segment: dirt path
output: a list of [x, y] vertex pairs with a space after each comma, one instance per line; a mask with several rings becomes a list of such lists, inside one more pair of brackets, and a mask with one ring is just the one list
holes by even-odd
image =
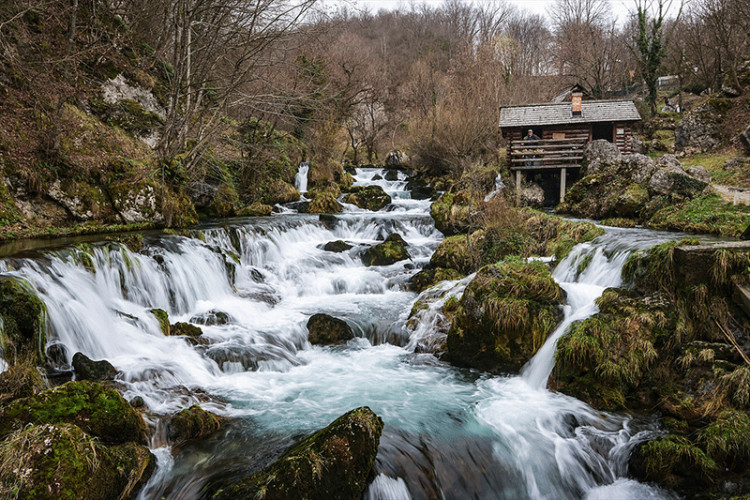
[[723, 185], [711, 184], [714, 189], [725, 201], [734, 203], [735, 205], [740, 204], [750, 205], [750, 188], [746, 188], [727, 186]]

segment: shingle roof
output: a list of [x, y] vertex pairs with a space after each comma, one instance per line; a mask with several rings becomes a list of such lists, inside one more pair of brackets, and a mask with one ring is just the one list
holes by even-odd
[[612, 101], [599, 100], [595, 101], [582, 101], [582, 116], [571, 116], [571, 103], [551, 103], [531, 105], [501, 107], [499, 124], [500, 128], [582, 123], [640, 121], [641, 117], [638, 112], [633, 101]]

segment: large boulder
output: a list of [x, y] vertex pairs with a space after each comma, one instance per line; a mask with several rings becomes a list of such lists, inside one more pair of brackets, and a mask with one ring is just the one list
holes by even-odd
[[419, 271], [411, 278], [410, 283], [413, 289], [418, 292], [421, 292], [443, 281], [450, 280], [456, 280], [462, 278], [463, 274], [454, 269], [436, 268], [430, 268]]
[[337, 240], [328, 242], [323, 246], [323, 250], [335, 253], [341, 253], [349, 250], [354, 247], [342, 240]]
[[31, 286], [23, 280], [7, 277], [0, 277], [0, 350], [4, 359], [14, 365], [18, 359], [28, 356], [32, 357], [37, 363], [44, 359], [44, 350], [46, 343], [46, 309], [44, 304], [34, 292]]
[[198, 405], [194, 405], [189, 408], [182, 410], [173, 417], [169, 423], [167, 433], [169, 439], [176, 442], [182, 442], [194, 439], [199, 439], [207, 437], [221, 429], [226, 419], [205, 410]]
[[316, 500], [326, 500], [334, 498], [344, 500], [360, 500], [367, 485], [376, 457], [383, 426], [383, 421], [366, 406], [351, 411], [338, 418], [327, 427], [308, 437], [285, 452], [283, 456], [266, 468], [235, 483], [210, 492], [208, 497], [217, 500], [225, 500], [239, 498], [262, 498], [266, 500], [285, 500], [294, 498]]
[[385, 161], [386, 168], [395, 169], [402, 169], [407, 168], [410, 160], [409, 156], [403, 151], [399, 150], [393, 150], [387, 154]]
[[362, 262], [367, 266], [381, 266], [390, 265], [403, 260], [410, 259], [411, 257], [407, 249], [407, 243], [398, 233], [391, 233], [383, 243], [372, 246], [363, 253], [362, 258]]
[[472, 217], [474, 214], [470, 213], [470, 204], [473, 211], [477, 211], [479, 207], [479, 200], [470, 200], [470, 194], [464, 190], [457, 193], [447, 192], [441, 195], [436, 201], [431, 204], [430, 210], [430, 214], [434, 220], [437, 229], [447, 236], [463, 233], [467, 232], [472, 225]]
[[306, 209], [307, 213], [316, 214], [334, 213], [341, 212], [342, 208], [340, 204], [333, 193], [328, 191], [319, 191], [321, 192], [316, 192]]
[[678, 198], [691, 198], [699, 194], [705, 190], [708, 184], [705, 182], [690, 176], [683, 171], [679, 172], [660, 169], [652, 176], [648, 186], [649, 192], [655, 195], [667, 195]]
[[614, 203], [614, 212], [617, 217], [634, 217], [638, 216], [641, 210], [650, 199], [648, 190], [639, 184], [632, 184], [616, 196]]
[[102, 442], [115, 444], [133, 442], [145, 444], [147, 440], [147, 430], [143, 419], [117, 391], [93, 382], [76, 381], [68, 383], [26, 398], [18, 399], [0, 409], [0, 437], [6, 436], [14, 430], [19, 429], [28, 424], [75, 424], [88, 434], [98, 437]]
[[655, 171], [656, 167], [652, 159], [642, 154], [634, 154], [623, 157], [622, 166], [618, 173], [623, 176], [631, 182], [640, 184], [648, 181]]
[[657, 169], [662, 169], [673, 172], [677, 172], [679, 173], [683, 172], [682, 164], [676, 156], [672, 154], [666, 154], [659, 158], [656, 164]]
[[520, 196], [520, 204], [524, 207], [530, 207], [540, 209], [544, 208], [545, 195], [544, 191], [538, 184], [531, 182], [522, 185]]
[[358, 207], [373, 211], [378, 211], [391, 203], [392, 199], [380, 186], [373, 185], [371, 186], [356, 186], [351, 188], [349, 193], [343, 198], [343, 202], [353, 204]]
[[713, 150], [720, 144], [720, 134], [717, 125], [720, 115], [710, 101], [687, 113], [675, 128], [675, 149], [678, 153], [685, 154], [691, 154], [700, 153]]
[[705, 167], [701, 166], [691, 166], [686, 169], [686, 173], [690, 176], [703, 182], [707, 183], [707, 184], [711, 182], [711, 175], [709, 171]]
[[79, 352], [73, 356], [72, 365], [76, 376], [76, 380], [86, 380], [97, 381], [114, 380], [115, 376], [117, 375], [118, 371], [109, 361], [105, 360], [96, 361], [92, 360], [83, 354]]
[[327, 314], [319, 313], [308, 318], [307, 327], [309, 334], [308, 339], [312, 344], [329, 345], [346, 342], [354, 337], [354, 333], [350, 325], [343, 320], [334, 317]]
[[565, 301], [565, 293], [553, 279], [546, 264], [537, 261], [527, 262], [518, 260], [483, 267], [467, 287], [460, 301], [447, 340], [447, 359], [455, 365], [476, 368], [497, 373], [515, 373], [537, 352], [563, 315], [560, 305]]
[[437, 247], [430, 260], [430, 265], [437, 268], [454, 269], [463, 274], [467, 274], [476, 270], [480, 264], [482, 255], [482, 249], [484, 245], [485, 233], [483, 230], [473, 232], [467, 241], [467, 235], [463, 234], [446, 237]]
[[106, 446], [74, 425], [66, 424], [25, 426], [6, 438], [0, 449], [0, 495], [5, 498], [48, 500], [83, 498], [94, 500], [126, 499], [135, 498], [139, 490], [148, 480], [156, 466], [155, 458], [146, 447], [131, 442], [114, 446]]
[[292, 185], [280, 179], [277, 179], [272, 182], [268, 189], [266, 197], [270, 204], [284, 204], [299, 201], [301, 196], [300, 192]]
[[616, 145], [606, 140], [599, 139], [591, 142], [587, 145], [584, 151], [582, 163], [584, 175], [589, 175], [617, 170], [622, 162], [622, 156]]
[[8, 403], [17, 399], [33, 396], [47, 388], [47, 383], [38, 369], [34, 366], [22, 363], [10, 367], [5, 371], [0, 374], [0, 406]]

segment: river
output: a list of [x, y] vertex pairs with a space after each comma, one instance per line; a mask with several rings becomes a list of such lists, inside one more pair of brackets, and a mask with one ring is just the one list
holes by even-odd
[[[381, 185], [394, 199], [384, 211], [372, 212], [346, 204], [342, 214], [318, 217], [286, 208], [272, 217], [233, 219], [203, 226], [184, 235], [147, 234], [142, 251], [134, 254], [120, 244], [102, 241], [8, 257], [0, 261], [0, 272], [28, 279], [48, 307], [49, 341], [66, 353], [58, 368], [67, 369], [73, 354], [80, 351], [93, 359], [107, 359], [117, 368], [126, 399], [143, 398], [154, 434], [150, 445], [159, 466], [139, 498], [195, 499], [207, 482], [251, 470], [278, 456], [285, 447], [357, 406], [369, 406], [386, 422], [375, 467], [376, 477], [364, 496], [369, 499], [521, 499], [564, 499], [673, 498], [671, 493], [627, 478], [627, 458], [634, 445], [659, 433], [656, 421], [602, 413], [575, 399], [546, 389], [556, 341], [572, 322], [596, 313], [595, 299], [608, 287], [620, 285], [620, 271], [630, 252], [679, 236], [638, 229], [612, 229], [593, 242], [578, 245], [555, 269], [554, 277], [567, 292], [564, 321], [519, 375], [495, 376], [452, 367], [423, 351], [441, 341], [447, 324], [438, 307], [449, 296], [460, 296], [470, 277], [425, 292], [432, 305], [407, 322], [416, 294], [408, 290], [408, 279], [426, 264], [442, 237], [429, 215], [429, 201], [411, 200], [403, 172], [396, 181], [380, 179], [385, 170], [357, 169], [356, 185]], [[197, 403], [234, 421], [213, 439], [173, 450], [166, 439], [165, 422], [171, 414]], [[306, 319], [321, 311], [347, 320], [359, 335], [345, 346], [319, 347], [307, 343]], [[412, 260], [381, 267], [363, 267], [359, 254], [395, 231], [408, 242]], [[202, 326], [207, 343], [195, 346], [178, 337], [164, 337], [150, 308], [168, 310], [170, 322], [187, 321]], [[326, 242], [342, 239], [355, 246], [349, 252], [333, 253], [321, 249]], [[590, 264], [579, 276], [578, 263], [590, 253]]]

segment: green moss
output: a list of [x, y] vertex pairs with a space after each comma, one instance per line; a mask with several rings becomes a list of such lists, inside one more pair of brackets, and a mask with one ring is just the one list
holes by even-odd
[[170, 336], [170, 326], [168, 314], [167, 312], [161, 309], [151, 309], [150, 311], [156, 318], [159, 323], [162, 333], [166, 336]]
[[280, 458], [263, 471], [254, 474], [234, 484], [211, 492], [210, 498], [217, 500], [240, 498], [263, 498], [267, 500], [285, 500], [291, 498], [305, 498], [313, 500], [326, 500], [331, 498], [352, 499], [360, 498], [366, 487], [376, 456], [383, 423], [368, 407], [353, 410], [337, 419], [327, 427], [317, 432], [291, 448]]
[[20, 363], [12, 366], [0, 374], [0, 406], [14, 400], [32, 396], [41, 391], [47, 388], [47, 384], [39, 369], [28, 363]]
[[460, 279], [463, 275], [458, 271], [454, 269], [434, 268], [430, 269], [424, 269], [413, 276], [411, 280], [412, 285], [416, 291], [421, 292], [443, 281]]
[[81, 381], [68, 383], [33, 396], [16, 400], [0, 409], [0, 436], [4, 436], [28, 423], [41, 424], [54, 424], [73, 423], [88, 433], [98, 437], [105, 442], [114, 443], [135, 442], [146, 443], [146, 426], [142, 419], [119, 393], [98, 383]]
[[270, 205], [278, 204], [282, 204], [294, 202], [300, 200], [301, 194], [294, 186], [280, 179], [276, 179], [271, 182], [268, 189], [268, 193], [266, 197]]
[[237, 216], [267, 216], [271, 215], [273, 211], [273, 207], [257, 202], [245, 207], [244, 207], [237, 211]]
[[114, 241], [120, 243], [126, 247], [132, 252], [136, 253], [140, 251], [143, 247], [143, 235], [138, 233], [123, 233], [118, 235], [109, 236], [105, 239], [109, 241]]
[[698, 436], [698, 441], [704, 448], [708, 456], [717, 461], [732, 464], [735, 468], [747, 463], [750, 458], [750, 441], [748, 437], [750, 433], [750, 416], [745, 412], [728, 410], [721, 413], [717, 419], [701, 430]]
[[3, 357], [12, 365], [20, 359], [30, 355], [38, 362], [44, 359], [44, 350], [46, 346], [46, 307], [27, 282], [16, 278], [0, 277], [0, 348], [3, 352]]
[[194, 439], [204, 438], [218, 431], [224, 423], [224, 419], [205, 410], [197, 405], [191, 407], [183, 410], [173, 417], [169, 424], [168, 431], [168, 436], [170, 440], [179, 442]]
[[540, 262], [527, 262], [519, 260], [512, 260], [500, 264], [487, 266], [481, 269], [467, 287], [462, 297], [447, 339], [448, 355], [450, 361], [454, 364], [499, 372], [517, 371], [539, 349], [562, 316], [559, 306], [564, 301], [565, 293], [552, 278], [547, 266]]
[[184, 336], [192, 338], [196, 338], [200, 337], [203, 333], [201, 328], [191, 324], [182, 322], [178, 322], [170, 326], [170, 335], [175, 336]]
[[393, 233], [382, 243], [369, 248], [363, 253], [362, 258], [363, 263], [367, 266], [377, 266], [390, 265], [402, 260], [411, 259], [407, 249], [407, 244], [399, 234]]
[[[456, 234], [468, 231], [471, 226], [471, 221], [469, 209], [470, 194], [464, 190], [456, 194], [447, 192], [442, 195], [431, 205], [430, 214], [434, 220], [436, 228], [447, 236]], [[480, 203], [480, 199], [474, 199], [473, 204], [474, 210], [478, 210]]]
[[131, 443], [115, 446], [105, 446], [73, 425], [62, 424], [58, 425], [39, 425], [29, 426], [17, 431], [0, 443], [0, 497], [8, 499], [73, 500], [83, 497], [94, 500], [107, 500], [115, 498], [132, 498], [151, 475], [155, 467], [155, 458], [145, 447]]
[[[430, 259], [430, 264], [435, 267], [455, 270], [460, 273], [467, 274], [475, 271], [484, 260], [489, 260], [499, 252], [493, 251], [485, 251], [485, 240], [484, 231], [481, 230], [473, 232], [469, 238], [464, 234], [455, 235], [446, 237], [436, 249]], [[472, 251], [470, 251], [469, 242], [471, 242]]]
[[326, 213], [336, 213], [341, 212], [342, 208], [336, 199], [336, 196], [332, 193], [328, 191], [322, 191], [315, 193], [307, 208], [308, 213], [315, 213], [319, 214]]
[[726, 237], [738, 237], [750, 223], [750, 206], [727, 204], [718, 196], [713, 194], [700, 196], [683, 203], [668, 206], [658, 211], [645, 225], [650, 228], [681, 231], [692, 233], [714, 234]]
[[705, 484], [718, 468], [716, 462], [707, 456], [705, 452], [686, 438], [673, 435], [649, 442], [642, 446], [640, 452], [643, 456], [645, 472], [645, 479], [666, 486], [676, 486], [685, 481], [681, 476], [692, 475], [693, 482]]
[[377, 211], [382, 209], [392, 201], [390, 196], [386, 194], [384, 190], [379, 186], [361, 186], [351, 188], [350, 193], [343, 198], [344, 202], [356, 205], [358, 207], [373, 211]]
[[608, 218], [601, 221], [601, 225], [607, 226], [625, 228], [632, 228], [636, 227], [637, 223], [634, 219], [615, 217], [617, 218]]

